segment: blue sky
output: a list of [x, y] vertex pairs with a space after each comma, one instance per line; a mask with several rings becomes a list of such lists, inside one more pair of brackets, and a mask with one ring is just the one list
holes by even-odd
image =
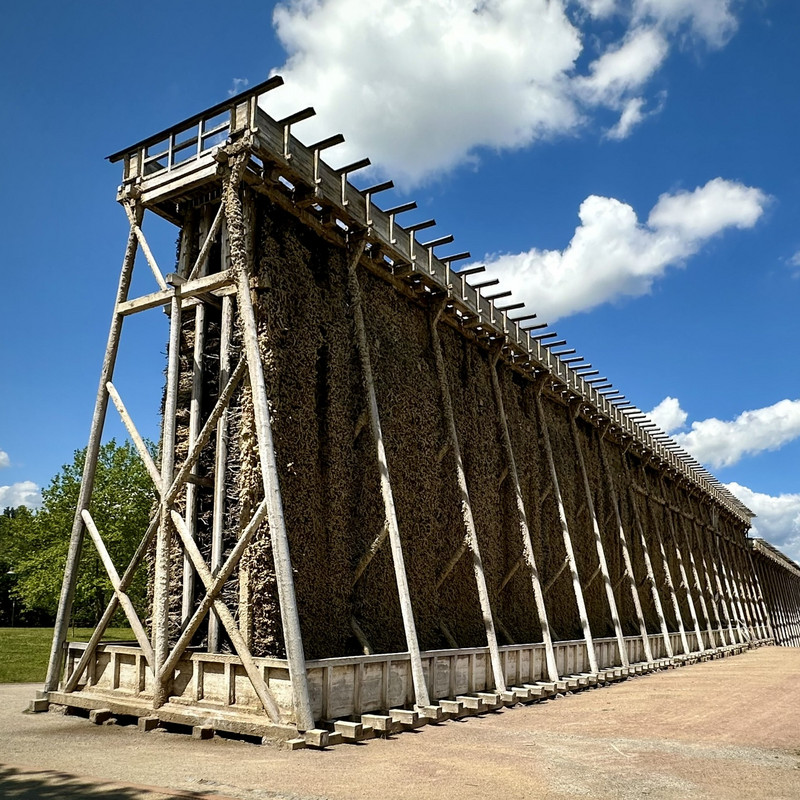
[[[348, 0], [278, 4], [184, 2], [128, 4], [87, 0], [81, 3], [32, 2], [8, 7], [0, 37], [4, 100], [0, 192], [0, 356], [4, 368], [0, 407], [0, 504], [37, 501], [37, 492], [86, 440], [128, 222], [114, 198], [121, 171], [103, 157], [267, 77], [276, 70], [287, 84], [263, 100], [274, 117], [314, 104], [319, 114], [293, 131], [304, 141], [342, 131], [349, 143], [329, 153], [334, 164], [369, 155], [376, 167], [353, 182], [391, 176], [399, 188], [381, 197], [384, 204], [415, 198], [420, 217], [439, 221], [430, 238], [452, 232], [457, 250], [469, 250], [545, 319], [637, 405], [654, 416], [759, 514], [758, 531], [800, 559], [800, 226], [800, 173], [797, 154], [800, 5], [789, 0], [577, 0], [565, 4], [523, 0], [397, 2]], [[128, 321], [116, 381], [142, 433], [156, 439], [167, 320], [153, 312]], [[144, 228], [167, 272], [176, 231], [151, 219]], [[139, 267], [135, 292], [152, 290], [147, 266]], [[108, 435], [124, 435], [110, 413]]]

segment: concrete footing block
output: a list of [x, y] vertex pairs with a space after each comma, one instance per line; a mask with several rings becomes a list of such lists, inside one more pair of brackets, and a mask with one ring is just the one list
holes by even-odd
[[40, 713], [49, 711], [50, 702], [46, 699], [37, 698], [31, 700], [26, 710], [30, 713]]
[[160, 721], [158, 717], [152, 716], [147, 717], [139, 717], [137, 724], [138, 730], [142, 732], [149, 732], [158, 728]]

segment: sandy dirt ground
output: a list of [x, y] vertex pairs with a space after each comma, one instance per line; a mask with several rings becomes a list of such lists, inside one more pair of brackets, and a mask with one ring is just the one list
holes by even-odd
[[503, 798], [800, 798], [800, 649], [766, 647], [737, 656], [632, 679], [611, 687], [594, 689], [533, 705], [424, 728], [389, 739], [339, 746], [324, 752], [307, 750], [292, 752], [220, 738], [202, 742], [185, 735], [157, 731], [145, 734], [130, 726], [94, 726], [84, 719], [56, 714], [21, 714], [36, 687], [31, 685], [0, 685], [0, 797], [27, 800], [34, 798], [120, 798], [140, 800], [193, 797], [286, 800], [365, 798]]

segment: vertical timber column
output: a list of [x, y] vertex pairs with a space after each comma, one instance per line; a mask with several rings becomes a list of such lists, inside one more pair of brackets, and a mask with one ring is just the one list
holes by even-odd
[[749, 552], [749, 547], [745, 544], [739, 543], [736, 548], [738, 568], [743, 580], [748, 600], [754, 620], [758, 630], [758, 639], [763, 640], [768, 638], [767, 622], [763, 615], [761, 606], [758, 601], [751, 564], [744, 555]]
[[596, 654], [576, 561], [572, 545], [568, 522], [559, 483], [558, 475], [553, 455], [548, 427], [541, 399], [541, 392], [543, 385], [541, 378], [539, 383], [536, 387], [535, 404], [555, 497], [557, 505], [560, 524], [575, 596], [577, 608], [587, 649], [587, 654], [591, 672], [596, 674], [599, 670]]
[[588, 473], [577, 427], [576, 418], [580, 412], [580, 403], [571, 406], [569, 415], [571, 434], [577, 456], [586, 498], [586, 502], [590, 515], [601, 575], [604, 585], [615, 634], [622, 667], [627, 669], [629, 662], [627, 648], [622, 631], [613, 587], [610, 578], [600, 529], [596, 513]]
[[497, 353], [490, 364], [490, 371], [509, 470], [514, 486], [519, 531], [522, 541], [524, 558], [530, 573], [535, 604], [540, 623], [545, 652], [549, 681], [557, 681], [559, 676], [540, 578], [535, 558], [524, 500], [517, 470], [513, 447], [510, 437], [501, 388], [497, 371]]
[[[241, 176], [249, 157], [249, 149], [231, 156], [231, 169], [223, 184], [223, 198], [232, 262], [237, 282], [237, 297], [249, 374], [254, 410], [254, 416], [262, 478], [268, 509], [268, 519], [288, 669], [293, 693], [296, 727], [302, 731], [313, 728], [314, 722], [310, 699], [301, 631], [296, 599], [288, 537], [283, 511], [276, 457], [273, 441], [268, 400], [261, 356], [255, 312], [250, 295], [250, 273], [242, 199], [239, 195]], [[252, 197], [248, 196], [247, 203], [253, 203]]]
[[[188, 444], [190, 451], [200, 431], [200, 427], [203, 381], [203, 361], [205, 345], [205, 325], [206, 307], [204, 302], [198, 302], [195, 308], [192, 374]], [[184, 551], [181, 615], [182, 624], [189, 620], [193, 612], [195, 585], [195, 571], [188, 554]], [[190, 242], [194, 231], [191, 222], [192, 216], [189, 210], [181, 234], [181, 245], [179, 273], [182, 277], [188, 277], [191, 266], [191, 253]], [[186, 524], [192, 538], [196, 539], [197, 521], [197, 485], [189, 481], [186, 486], [186, 503], [185, 516]], [[208, 232], [209, 225], [206, 217], [200, 229], [201, 238]], [[207, 258], [198, 276], [206, 275]], [[191, 472], [192, 476], [197, 474], [196, 463]]]
[[[223, 536], [225, 516], [227, 461], [229, 428], [228, 423], [228, 408], [226, 407], [217, 423], [216, 443], [211, 558], [210, 567], [213, 575], [222, 566], [223, 546]], [[229, 294], [222, 298], [219, 363], [219, 390], [222, 391], [230, 377], [230, 345], [233, 327], [233, 299]], [[220, 643], [220, 619], [213, 608], [209, 616], [208, 641], [208, 650], [213, 653], [218, 652]]]
[[788, 635], [787, 640], [788, 644], [792, 646], [797, 646], [800, 641], [800, 610], [798, 602], [797, 579], [783, 569], [779, 569], [778, 574], [780, 591], [782, 595], [784, 608], [786, 609]]
[[775, 583], [775, 568], [770, 560], [765, 558], [761, 560], [762, 568], [762, 585], [766, 587], [766, 592], [773, 620], [776, 645], [782, 645], [786, 637], [786, 618], [777, 591]]
[[663, 565], [666, 586], [669, 592], [678, 625], [681, 641], [684, 653], [688, 655], [691, 651], [686, 634], [682, 617], [669, 566], [668, 559], [659, 524], [651, 500], [651, 496], [646, 487], [646, 474], [643, 467], [642, 472], [643, 487], [645, 494], [646, 506], [648, 507], [658, 543]]
[[[744, 613], [735, 590], [729, 578], [722, 546], [722, 535], [719, 531], [716, 518], [716, 512], [713, 512], [715, 540], [719, 563], [728, 597], [732, 608], [736, 614], [736, 627], [739, 633], [741, 643], [749, 642], [749, 636], [744, 623]], [[734, 609], [734, 602], [736, 605]]]
[[[169, 651], [169, 622], [172, 522], [166, 497], [162, 497], [160, 508], [160, 519], [156, 542], [153, 588], [152, 630], [154, 658], [153, 671], [156, 677], [153, 696], [153, 707], [158, 708], [166, 702], [170, 687], [165, 684], [170, 677], [163, 674], [163, 667]], [[174, 463], [177, 397], [180, 366], [181, 298], [174, 293], [170, 307], [170, 328], [166, 390], [161, 439], [161, 482], [165, 492], [172, 484], [174, 477]]]
[[356, 342], [361, 364], [362, 376], [367, 399], [371, 430], [376, 449], [376, 454], [380, 477], [381, 492], [390, 544], [406, 642], [410, 657], [412, 680], [416, 705], [423, 708], [431, 704], [425, 680], [399, 530], [383, 438], [362, 305], [360, 285], [357, 274], [357, 268], [364, 249], [366, 240], [355, 241], [352, 249], [348, 254], [348, 285], [353, 311], [356, 335]]
[[722, 544], [727, 553], [728, 565], [731, 578], [744, 621], [746, 622], [750, 640], [757, 639], [757, 634], [754, 622], [747, 599], [744, 588], [743, 580], [736, 561], [736, 548], [732, 541], [726, 537], [722, 540]]
[[[692, 562], [694, 565], [694, 542], [697, 542], [697, 552], [703, 575], [705, 587], [709, 597], [709, 601], [716, 623], [716, 633], [719, 638], [719, 646], [725, 646], [725, 633], [716, 598], [714, 589], [712, 584], [707, 566], [700, 536], [697, 531], [697, 523], [695, 515], [692, 516], [690, 532], [686, 532], [687, 543], [688, 549], [692, 557]], [[706, 615], [709, 620], [709, 625], [711, 625], [711, 621], [708, 615], [706, 606]]]
[[715, 555], [713, 546], [716, 542], [717, 533], [712, 529], [707, 529], [703, 526], [706, 533], [706, 537], [709, 542], [708, 550], [710, 560], [712, 565], [719, 596], [726, 619], [731, 645], [743, 642], [744, 640], [738, 627], [734, 628], [734, 617], [732, 611], [732, 599], [730, 599], [723, 586], [720, 574], [719, 561], [718, 554]]
[[700, 604], [703, 615], [705, 619], [708, 638], [709, 649], [715, 649], [717, 645], [715, 637], [714, 624], [709, 614], [708, 606], [704, 595], [703, 586], [699, 574], [692, 546], [691, 538], [686, 526], [686, 520], [682, 515], [679, 522], [687, 552], [694, 585]]
[[690, 586], [677, 536], [673, 515], [666, 492], [665, 482], [662, 474], [659, 478], [661, 490], [661, 495], [664, 500], [664, 510], [676, 554], [681, 582], [681, 586], [684, 590], [687, 602], [694, 627], [698, 645], [698, 652], [702, 652], [706, 649], [695, 607]]
[[431, 342], [434, 353], [446, 424], [456, 466], [458, 488], [461, 499], [461, 516], [465, 531], [465, 542], [471, 554], [483, 622], [486, 634], [496, 692], [505, 691], [505, 675], [498, 648], [494, 621], [479, 546], [459, 443], [451, 397], [438, 328], [438, 323], [442, 309], [441, 305], [431, 316]]
[[749, 563], [755, 590], [757, 594], [757, 600], [760, 605], [763, 618], [765, 622], [767, 635], [769, 639], [774, 641], [775, 635], [773, 621], [767, 605], [762, 586], [762, 582], [756, 567], [752, 554], [752, 550], [750, 546], [747, 547], [747, 559]]
[[90, 505], [98, 457], [109, 397], [106, 383], [112, 381], [124, 317], [118, 311], [119, 304], [127, 300], [138, 244], [135, 228], [141, 226], [144, 210], [140, 205], [136, 204], [128, 238], [121, 269], [114, 307], [91, 424], [78, 500], [73, 521], [68, 552], [57, 611], [44, 691], [53, 691], [58, 688], [64, 657], [64, 647], [67, 638], [82, 548], [84, 532], [83, 511], [88, 509]]
[[629, 496], [635, 524], [638, 531], [646, 569], [646, 573], [654, 605], [658, 618], [667, 657], [672, 658], [674, 654], [655, 575], [643, 526], [640, 519], [637, 498], [630, 472], [630, 466], [627, 459], [627, 451], [623, 455], [623, 463], [629, 492]]
[[597, 437], [602, 469], [605, 475], [609, 489], [610, 497], [616, 519], [618, 534], [622, 549], [624, 568], [628, 581], [640, 631], [646, 660], [652, 662], [653, 656], [644, 618], [635, 575], [620, 510], [618, 496], [606, 454], [604, 440], [605, 431], [597, 431]]

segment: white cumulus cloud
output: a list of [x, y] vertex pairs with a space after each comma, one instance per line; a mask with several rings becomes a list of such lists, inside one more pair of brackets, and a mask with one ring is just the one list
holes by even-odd
[[800, 436], [800, 400], [784, 399], [770, 406], [744, 412], [734, 419], [726, 421], [713, 418], [691, 423], [691, 430], [674, 436], [677, 443], [702, 462], [716, 468], [733, 465], [746, 455], [752, 455], [764, 451], [777, 449]]
[[712, 47], [720, 47], [726, 43], [737, 28], [736, 19], [731, 11], [731, 0], [633, 0], [632, 4], [634, 21], [641, 20], [657, 24], [663, 29], [673, 31], [685, 24], [695, 36], [702, 39]]
[[688, 417], [688, 413], [681, 408], [678, 399], [668, 396], [651, 410], [646, 415], [665, 432], [670, 434], [684, 426]]
[[10, 464], [10, 459], [8, 455], [4, 450], [0, 450], [0, 468], [7, 468]]
[[616, 199], [592, 195], [582, 203], [579, 212], [580, 223], [565, 250], [540, 250], [536, 248], [521, 253], [490, 255], [485, 259], [490, 276], [499, 278], [502, 288], [512, 290], [516, 299], [527, 303], [541, 318], [553, 321], [558, 318], [590, 309], [621, 296], [637, 296], [647, 293], [656, 279], [662, 276], [668, 267], [678, 265], [699, 250], [707, 240], [729, 228], [751, 228], [763, 212], [769, 198], [761, 190], [717, 177], [696, 190], [661, 195], [646, 224], [641, 223], [632, 207]]
[[22, 481], [10, 485], [0, 486], [0, 509], [10, 508], [15, 508], [21, 506], [26, 506], [30, 508], [38, 508], [41, 504], [41, 491], [39, 486], [31, 481]]
[[319, 116], [298, 126], [298, 135], [307, 143], [341, 131], [349, 141], [330, 155], [343, 163], [367, 155], [398, 182], [414, 185], [430, 174], [443, 172], [471, 158], [475, 147], [514, 148], [575, 127], [581, 119], [569, 89], [569, 75], [582, 48], [580, 31], [572, 25], [561, 3], [542, 0], [487, 0], [478, 4], [461, 0], [371, 0], [294, 0], [278, 5], [273, 15], [277, 34], [290, 58], [277, 72], [285, 78], [286, 85], [263, 99], [268, 112], [277, 118], [313, 104]]
[[[606, 136], [624, 139], [644, 117], [646, 85], [665, 62], [673, 42], [687, 30], [713, 44], [722, 44], [736, 26], [726, 0], [636, 0], [624, 3], [613, 0], [583, 0], [580, 4], [563, 0], [403, 0], [283, 0], [272, 14], [275, 31], [289, 58], [276, 72], [285, 78], [285, 87], [264, 97], [265, 109], [277, 119], [312, 105], [318, 116], [298, 125], [295, 133], [307, 144], [342, 131], [348, 142], [326, 156], [338, 166], [366, 156], [404, 189], [476, 159], [481, 149], [518, 149], [547, 138], [576, 132], [589, 122], [599, 107], [619, 111], [619, 121]], [[591, 48], [591, 62], [584, 73], [577, 65], [584, 48]]]
[[753, 523], [752, 533], [770, 542], [795, 561], [800, 562], [800, 493], [790, 493], [773, 496], [768, 494], [756, 492], [745, 486], [733, 482], [726, 485], [728, 489], [757, 515]]

